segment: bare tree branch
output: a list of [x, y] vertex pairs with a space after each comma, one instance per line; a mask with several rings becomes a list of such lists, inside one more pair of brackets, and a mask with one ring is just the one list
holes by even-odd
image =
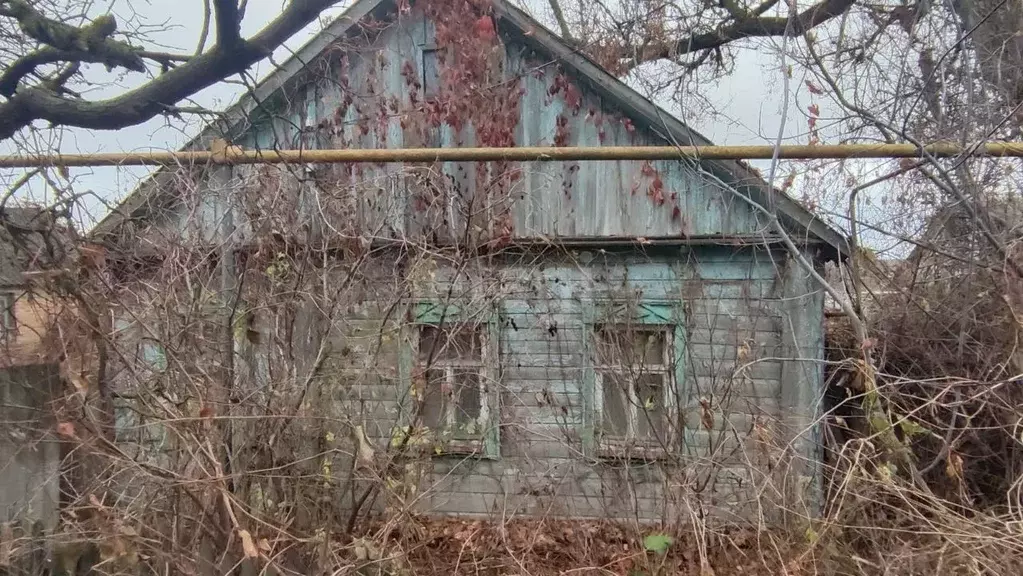
[[[44, 47], [14, 61], [0, 76], [0, 95], [9, 97], [13, 96], [19, 84], [27, 75], [31, 74], [41, 66], [62, 62], [93, 63], [103, 64], [110, 68], [121, 66], [125, 67], [126, 62], [116, 55], [112, 55], [106, 51], [98, 51], [65, 50], [49, 47]], [[163, 62], [168, 62], [175, 59], [175, 55], [168, 54], [146, 53], [148, 55]], [[135, 57], [141, 61], [143, 52], [136, 52], [130, 63], [134, 66]], [[144, 67], [137, 71], [144, 71]]]
[[100, 59], [90, 61], [107, 63], [140, 72], [145, 71], [144, 63], [133, 46], [110, 38], [117, 30], [117, 20], [110, 14], [99, 16], [87, 25], [79, 28], [47, 17], [23, 0], [7, 0], [0, 8], [0, 14], [15, 19], [24, 34], [40, 43], [58, 50], [68, 52], [87, 52]]
[[199, 38], [199, 42], [194, 55], [200, 55], [205, 49], [206, 42], [208, 38], [211, 19], [211, 11], [210, 0], [203, 0], [203, 23]]
[[240, 18], [237, 0], [213, 0], [213, 8], [215, 15], [217, 35], [217, 43], [222, 47], [232, 47], [236, 45], [241, 41], [240, 32]]
[[183, 99], [232, 75], [243, 72], [250, 66], [271, 54], [273, 50], [318, 17], [321, 11], [335, 4], [337, 0], [291, 0], [282, 13], [262, 30], [250, 39], [241, 39], [233, 45], [220, 42], [209, 50], [135, 89], [111, 99], [90, 102], [64, 96], [44, 85], [19, 89], [7, 101], [0, 104], [0, 139], [9, 138], [18, 131], [40, 120], [60, 125], [99, 129], [116, 129], [144, 122], [162, 113]]
[[786, 27], [790, 19], [786, 17], [767, 17], [759, 15], [777, 3], [769, 0], [745, 17], [738, 9], [728, 10], [735, 19], [710, 32], [694, 35], [671, 42], [648, 46], [637, 58], [636, 64], [717, 48], [745, 38], [789, 35], [797, 36], [842, 14], [855, 4], [855, 0], [825, 0], [801, 12], [791, 19], [791, 26]]
[[556, 19], [563, 39], [569, 42], [573, 42], [573, 38], [570, 27], [566, 19], [560, 4], [559, 0], [549, 0], [549, 4]]

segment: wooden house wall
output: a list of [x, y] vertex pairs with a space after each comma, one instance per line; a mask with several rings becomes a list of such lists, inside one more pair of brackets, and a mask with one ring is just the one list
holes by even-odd
[[[483, 515], [516, 513], [668, 520], [681, 518], [696, 505], [722, 516], [759, 514], [760, 496], [813, 498], [818, 475], [815, 411], [822, 392], [823, 294], [800, 266], [783, 254], [750, 248], [691, 246], [618, 251], [599, 248], [540, 254], [529, 252], [467, 259], [444, 253], [411, 255], [388, 249], [364, 258], [315, 257], [312, 262], [248, 263], [234, 323], [234, 397], [246, 400], [230, 409], [237, 419], [232, 440], [238, 446], [261, 446], [278, 420], [261, 418], [267, 411], [297, 414], [289, 421], [288, 440], [280, 440], [276, 461], [295, 461], [318, 492], [325, 481], [343, 487], [355, 453], [350, 437], [354, 425], [362, 428], [374, 444], [378, 458], [386, 458], [411, 415], [409, 379], [401, 367], [412, 329], [407, 308], [413, 301], [447, 299], [466, 310], [497, 313], [499, 453], [490, 458], [424, 455], [407, 483], [418, 488], [404, 504], [426, 513]], [[587, 307], [608, 297], [621, 301], [658, 301], [678, 304], [685, 335], [681, 405], [686, 425], [683, 453], [672, 465], [596, 462], [583, 450], [585, 394]], [[206, 319], [174, 318], [177, 309], [196, 311], [198, 303], [164, 302], [169, 291], [145, 282], [155, 292], [128, 316], [158, 337], [187, 330], [192, 339], [165, 338], [167, 374], [157, 376], [162, 386], [188, 395], [191, 413], [208, 404], [220, 411], [224, 351], [213, 346], [222, 331], [215, 315]], [[322, 498], [335, 498], [338, 509], [349, 505], [339, 492], [324, 491], [308, 513], [322, 509]], [[238, 470], [266, 468], [242, 450], [235, 461]], [[210, 269], [208, 278], [192, 279], [215, 290], [208, 297], [216, 304], [219, 273]], [[126, 373], [134, 386], [146, 386], [145, 366]], [[128, 344], [124, 352], [137, 354], [140, 347]]]
[[[820, 296], [795, 264], [760, 251], [713, 248], [692, 248], [659, 255], [576, 253], [542, 259], [511, 259], [479, 265], [450, 292], [453, 303], [472, 302], [471, 308], [494, 306], [500, 315], [499, 399], [500, 453], [496, 458], [432, 457], [417, 479], [418, 491], [409, 504], [422, 512], [477, 515], [546, 514], [650, 520], [678, 520], [697, 507], [721, 517], [757, 515], [766, 482], [783, 492], [781, 476], [772, 479], [768, 459], [777, 467], [787, 445], [800, 462], [793, 473], [810, 481], [816, 472], [812, 406], [821, 392], [820, 363], [823, 353]], [[586, 366], [584, 310], [588, 303], [611, 294], [678, 302], [685, 311], [685, 381], [680, 383], [686, 426], [684, 451], [673, 465], [596, 463], [583, 452], [583, 374]], [[335, 411], [333, 437], [347, 437], [346, 423], [359, 423], [384, 454], [408, 407], [408, 383], [399, 376], [402, 316], [394, 312], [395, 284], [369, 289], [350, 315], [336, 322], [333, 350], [345, 350], [324, 373], [318, 393], [320, 408]], [[450, 268], [421, 263], [406, 278], [413, 284], [418, 273], [432, 280], [418, 284], [417, 297], [436, 298], [449, 294]], [[707, 403], [714, 423], [708, 428], [702, 403]], [[340, 460], [332, 469], [348, 469]]]

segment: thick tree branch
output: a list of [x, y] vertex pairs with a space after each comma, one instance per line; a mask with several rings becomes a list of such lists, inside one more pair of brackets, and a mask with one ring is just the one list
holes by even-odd
[[[644, 50], [637, 59], [636, 64], [717, 48], [744, 38], [778, 36], [794, 36], [799, 35], [840, 15], [850, 8], [857, 0], [824, 0], [795, 16], [789, 27], [789, 17], [768, 17], [755, 15], [760, 10], [755, 10], [750, 16], [737, 18], [711, 32], [695, 35], [670, 43], [651, 46]], [[764, 2], [768, 7], [775, 2]]]
[[249, 40], [241, 40], [233, 47], [218, 44], [205, 53], [120, 96], [106, 100], [89, 102], [65, 97], [43, 86], [27, 88], [18, 91], [7, 101], [0, 105], [0, 139], [10, 138], [18, 131], [39, 120], [59, 125], [98, 129], [117, 129], [144, 122], [170, 109], [178, 102], [234, 74], [241, 73], [252, 65], [271, 54], [273, 50], [318, 17], [321, 11], [335, 4], [338, 0], [291, 0], [279, 16]]
[[217, 35], [217, 42], [220, 46], [229, 48], [236, 46], [241, 42], [240, 31], [240, 16], [237, 0], [213, 0], [213, 9], [215, 14], [215, 18]]
[[44, 47], [15, 60], [0, 76], [0, 95], [9, 97], [13, 95], [21, 80], [43, 65], [65, 62], [100, 63], [112, 68], [124, 64], [123, 60], [116, 56], [112, 57], [105, 51], [95, 52], [76, 50], [65, 50], [49, 47]]

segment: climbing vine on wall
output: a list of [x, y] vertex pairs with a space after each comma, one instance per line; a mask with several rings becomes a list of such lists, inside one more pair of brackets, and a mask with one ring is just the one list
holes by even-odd
[[[499, 30], [501, 22], [488, 0], [420, 0], [414, 7], [404, 1], [399, 6], [399, 23], [371, 24], [360, 32], [361, 38], [344, 38], [326, 64], [318, 64], [323, 81], [316, 94], [316, 101], [318, 121], [302, 128], [318, 133], [314, 141], [335, 148], [428, 147], [456, 146], [511, 147], [536, 140], [535, 129], [528, 126], [537, 119], [522, 117], [522, 101], [527, 91], [541, 86], [535, 96], [555, 113], [540, 120], [538, 143], [568, 146], [585, 141], [591, 133], [600, 144], [635, 142], [640, 136], [634, 123], [619, 112], [606, 110], [602, 102], [585, 91], [567, 70], [536, 53], [523, 53], [521, 65], [509, 62], [518, 52], [507, 50]], [[522, 194], [524, 166], [519, 163], [498, 161], [486, 163], [438, 163], [434, 165], [356, 164], [319, 167], [312, 177], [323, 193], [314, 209], [336, 216], [338, 231], [352, 223], [351, 233], [364, 234], [366, 216], [373, 222], [390, 220], [390, 237], [423, 233], [450, 241], [497, 247], [507, 244], [515, 234], [512, 204]], [[634, 196], [641, 191], [656, 211], [662, 211], [684, 232], [687, 226], [677, 191], [668, 189], [668, 180], [650, 162], [631, 174]], [[566, 208], [571, 216], [580, 166], [565, 164], [561, 180]], [[404, 26], [409, 34], [387, 35], [388, 26]], [[344, 189], [358, 190], [343, 198], [335, 192]], [[397, 190], [407, 191], [406, 199], [398, 199]], [[309, 101], [299, 106], [310, 110]]]

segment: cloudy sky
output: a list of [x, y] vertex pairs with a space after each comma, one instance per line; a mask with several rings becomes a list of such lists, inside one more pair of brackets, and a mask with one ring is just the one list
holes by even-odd
[[[784, 133], [787, 142], [806, 142], [808, 95], [798, 72], [791, 81], [787, 107], [784, 96], [782, 67], [778, 47], [760, 42], [757, 46], [740, 50], [733, 73], [718, 81], [701, 83], [690, 99], [691, 109], [685, 110], [665, 99], [647, 94], [718, 144], [771, 144], [778, 135], [783, 108], [787, 109]], [[158, 118], [142, 125], [115, 131], [66, 130], [61, 133], [59, 147], [63, 152], [103, 152], [177, 149], [200, 130], [200, 123], [194, 119], [188, 123]], [[141, 22], [151, 27], [150, 40], [167, 51], [194, 52], [202, 24], [202, 0], [133, 0], [114, 4], [114, 12], [122, 22]], [[93, 168], [74, 170], [75, 192], [90, 190], [96, 195], [83, 204], [83, 224], [101, 218], [109, 206], [124, 198], [148, 171], [144, 169]], [[279, 14], [283, 0], [249, 0], [242, 34], [251, 34]], [[239, 84], [221, 83], [195, 96], [195, 104], [218, 110], [230, 105], [244, 90]], [[143, 76], [130, 73], [112, 78], [116, 82], [88, 94], [88, 98], [98, 98], [138, 83]], [[273, 61], [280, 62], [321, 28], [318, 22], [303, 31], [275, 53]], [[529, 10], [547, 25], [546, 3], [531, 0]], [[46, 200], [47, 191], [37, 184], [24, 193], [38, 200]], [[268, 62], [263, 62], [254, 71], [254, 76], [263, 77], [273, 66]], [[343, 0], [335, 10], [322, 16], [323, 21], [337, 15], [350, 0]], [[4, 181], [10, 181], [16, 173], [3, 174]], [[90, 76], [105, 74], [102, 70], [91, 70]], [[701, 100], [713, 103], [713, 114]], [[827, 102], [821, 102], [823, 110], [827, 115]], [[770, 163], [760, 163], [759, 167], [765, 170]]]

